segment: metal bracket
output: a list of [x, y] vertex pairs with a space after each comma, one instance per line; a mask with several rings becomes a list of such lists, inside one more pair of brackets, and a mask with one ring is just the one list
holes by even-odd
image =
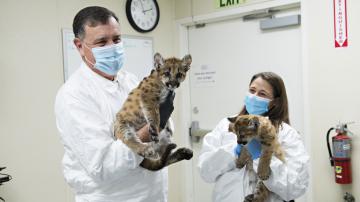
[[200, 139], [206, 135], [207, 133], [211, 132], [211, 130], [201, 129], [200, 130], [199, 122], [197, 121], [193, 121], [192, 120], [191, 125], [189, 129], [189, 134], [193, 142], [200, 142]]

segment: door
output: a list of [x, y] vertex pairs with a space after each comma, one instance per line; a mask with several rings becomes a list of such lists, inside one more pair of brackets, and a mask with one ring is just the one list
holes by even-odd
[[[301, 31], [299, 26], [264, 31], [260, 31], [259, 20], [244, 21], [241, 19], [237, 19], [207, 24], [199, 29], [194, 26], [188, 28], [189, 51], [193, 59], [190, 76], [190, 89], [191, 121], [198, 121], [200, 128], [205, 129], [213, 129], [222, 118], [238, 113], [241, 109], [243, 105], [243, 100], [248, 88], [251, 77], [256, 73], [264, 71], [272, 71], [280, 75], [283, 79], [285, 83], [288, 95], [290, 112], [290, 121], [293, 126], [302, 133], [303, 129], [303, 103], [302, 96], [303, 92], [302, 77], [301, 54]], [[211, 197], [213, 185], [205, 183], [200, 177], [197, 166], [198, 158], [202, 143], [202, 138], [199, 142], [193, 141], [192, 146], [194, 151], [193, 164], [193, 201], [211, 201]]]

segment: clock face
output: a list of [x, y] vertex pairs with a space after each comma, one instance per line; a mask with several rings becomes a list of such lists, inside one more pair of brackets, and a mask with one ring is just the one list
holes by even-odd
[[127, 0], [126, 5], [126, 11], [127, 17], [129, 21], [133, 28], [140, 32], [147, 32], [151, 31], [157, 26], [159, 19], [160, 14], [159, 12], [159, 8], [157, 3], [156, 0]]

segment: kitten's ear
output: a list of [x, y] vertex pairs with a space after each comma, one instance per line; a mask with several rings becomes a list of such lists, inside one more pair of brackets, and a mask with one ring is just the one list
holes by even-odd
[[227, 118], [231, 123], [235, 123], [235, 122], [237, 118], [237, 116], [233, 117], [229, 117]]
[[184, 69], [185, 73], [186, 72], [190, 69], [190, 65], [192, 62], [192, 58], [190, 54], [186, 55], [182, 58], [182, 65]]
[[154, 67], [155, 69], [159, 69], [164, 63], [164, 60], [160, 53], [155, 53], [154, 58]]
[[235, 134], [235, 123], [237, 116], [233, 117], [229, 117], [227, 118], [230, 122], [228, 131], [230, 132], [234, 132]]
[[230, 123], [229, 126], [228, 131], [231, 132], [235, 132], [234, 126], [235, 124], [234, 123]]

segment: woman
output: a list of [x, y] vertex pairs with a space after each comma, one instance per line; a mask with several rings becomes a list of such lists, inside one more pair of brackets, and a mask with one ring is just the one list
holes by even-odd
[[[271, 192], [268, 198], [267, 202], [278, 202], [289, 201], [297, 198], [304, 194], [308, 185], [309, 178], [308, 167], [309, 159], [300, 136], [295, 129], [290, 126], [289, 120], [287, 96], [283, 81], [277, 74], [270, 72], [263, 72], [257, 74], [252, 77], [249, 87], [249, 92], [245, 99], [245, 105], [239, 115], [252, 114], [267, 116], [278, 130], [279, 141], [285, 152], [285, 164], [273, 155], [270, 166], [271, 172], [270, 178], [264, 181], [265, 185]], [[228, 132], [229, 122], [227, 118], [223, 118], [211, 133], [209, 133], [204, 137], [202, 149], [199, 159], [200, 174], [205, 181], [211, 183], [215, 183], [213, 194], [213, 201], [220, 202], [242, 202], [246, 196], [253, 193], [255, 187], [248, 172], [245, 167], [241, 169], [236, 168], [235, 164], [235, 160], [240, 151], [238, 149], [236, 135], [232, 133]], [[258, 166], [260, 145], [251, 141], [251, 148], [249, 150], [254, 160], [253, 166], [256, 172]]]

